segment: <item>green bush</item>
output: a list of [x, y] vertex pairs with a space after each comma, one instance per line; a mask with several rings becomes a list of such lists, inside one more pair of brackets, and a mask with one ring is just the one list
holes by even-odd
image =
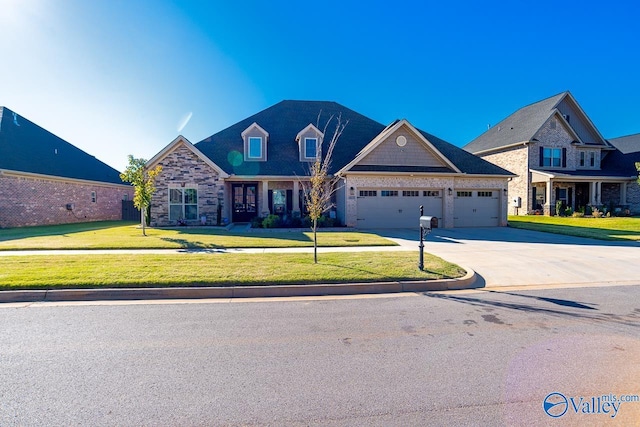
[[567, 216], [572, 216], [574, 212], [572, 208], [570, 207], [569, 207], [564, 210], [564, 215]]
[[281, 226], [281, 220], [279, 216], [278, 215], [270, 214], [262, 221], [262, 227], [265, 228], [277, 228]]
[[563, 203], [561, 200], [557, 200], [555, 206], [555, 214], [558, 216], [562, 216], [563, 212], [562, 206], [563, 208]]
[[263, 219], [259, 217], [254, 217], [251, 221], [251, 227], [254, 228], [262, 228]]

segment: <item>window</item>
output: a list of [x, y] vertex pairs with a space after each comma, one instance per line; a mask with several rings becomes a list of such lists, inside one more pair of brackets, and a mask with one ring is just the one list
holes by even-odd
[[581, 153], [580, 151], [580, 156], [579, 165], [582, 167], [592, 167], [590, 168], [596, 167], [596, 152], [594, 151], [582, 151]]
[[249, 137], [248, 142], [248, 158], [262, 158], [262, 137]]
[[493, 192], [491, 191], [478, 191], [478, 197], [493, 197]]
[[286, 210], [286, 190], [273, 190], [272, 195], [272, 203], [273, 209], [275, 214], [284, 214]]
[[591, 167], [595, 167], [595, 152], [591, 151], [589, 154], [589, 164]]
[[96, 203], [97, 199], [97, 196], [95, 191], [92, 191], [91, 194], [91, 201], [92, 203]]
[[381, 196], [384, 197], [397, 197], [398, 195], [398, 191], [396, 190], [382, 190], [381, 192]]
[[562, 148], [549, 148], [545, 147], [543, 150], [543, 161], [542, 166], [553, 167], [562, 167]]
[[195, 220], [198, 218], [197, 193], [197, 188], [190, 188], [174, 187], [169, 189], [169, 221], [175, 221], [183, 219], [186, 220]]
[[419, 191], [415, 190], [407, 190], [402, 192], [404, 198], [405, 197], [418, 197], [419, 195]]
[[580, 151], [580, 156], [579, 165], [582, 167], [584, 167], [586, 163], [585, 158], [586, 158], [586, 154], [583, 150], [581, 153]]
[[440, 191], [428, 190], [427, 191], [423, 191], [423, 196], [426, 197], [439, 197], [440, 195]]
[[317, 156], [317, 138], [305, 138], [305, 158], [315, 159]]
[[359, 196], [362, 197], [376, 197], [377, 195], [377, 191], [375, 190], [360, 190], [359, 192]]
[[457, 197], [472, 197], [472, 192], [470, 191], [457, 191]]

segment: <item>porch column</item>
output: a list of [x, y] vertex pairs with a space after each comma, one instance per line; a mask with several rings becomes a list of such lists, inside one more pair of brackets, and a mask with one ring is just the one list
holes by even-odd
[[594, 182], [590, 182], [590, 205], [595, 206], [597, 203], [597, 184], [594, 180]]
[[626, 200], [627, 192], [626, 182], [622, 182], [621, 184], [620, 182], [620, 203], [621, 205], [625, 205], [627, 204]]
[[547, 215], [551, 215], [551, 209], [552, 181], [550, 180], [546, 182], [545, 183], [545, 204], [543, 208], [544, 214]]
[[294, 213], [296, 212], [300, 213], [299, 188], [299, 183], [297, 180], [293, 182], [293, 200], [292, 209]]
[[601, 201], [601, 187], [602, 183], [600, 182], [596, 182], [596, 203], [598, 206], [602, 204]]
[[269, 207], [268, 193], [269, 185], [269, 181], [263, 181], [262, 184], [262, 193], [261, 197], [262, 201], [262, 214], [265, 216], [270, 214]]

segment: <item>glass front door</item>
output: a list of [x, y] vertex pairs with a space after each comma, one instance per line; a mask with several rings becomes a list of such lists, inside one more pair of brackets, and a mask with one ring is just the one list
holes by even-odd
[[258, 207], [257, 188], [257, 184], [232, 184], [233, 209], [232, 222], [249, 222], [250, 220], [258, 215], [257, 209]]

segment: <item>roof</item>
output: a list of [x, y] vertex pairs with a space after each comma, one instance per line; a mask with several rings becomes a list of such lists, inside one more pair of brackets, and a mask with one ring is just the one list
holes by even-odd
[[616, 149], [620, 151], [624, 154], [640, 152], [640, 133], [630, 135], [609, 139], [608, 142], [613, 145]]
[[0, 107], [0, 169], [60, 177], [110, 183], [123, 184], [118, 171], [55, 135], [5, 107]]
[[[335, 147], [329, 173], [334, 174], [348, 164], [372, 141], [383, 131], [396, 123], [386, 126], [337, 103], [328, 101], [304, 101], [284, 100], [225, 129], [197, 143], [195, 147], [230, 175], [251, 176], [301, 176], [308, 175], [308, 164], [299, 161], [299, 147], [295, 137], [311, 123], [323, 132], [328, 119], [334, 116], [326, 130], [325, 142], [332, 137], [339, 114], [343, 123], [348, 122]], [[445, 156], [464, 173], [513, 176], [511, 173], [423, 131], [418, 131], [425, 137]], [[238, 162], [243, 156], [244, 144], [241, 133], [255, 122], [269, 134], [267, 145], [267, 162]], [[367, 171], [394, 172], [412, 172], [403, 167], [381, 165], [364, 167]], [[416, 172], [444, 172], [424, 169]], [[351, 170], [363, 170], [363, 166]]]
[[530, 141], [538, 130], [542, 127], [558, 104], [569, 92], [566, 91], [561, 93], [521, 108], [491, 128], [462, 148], [467, 151], [473, 153], [477, 153], [489, 150], [508, 146], [517, 143]]

